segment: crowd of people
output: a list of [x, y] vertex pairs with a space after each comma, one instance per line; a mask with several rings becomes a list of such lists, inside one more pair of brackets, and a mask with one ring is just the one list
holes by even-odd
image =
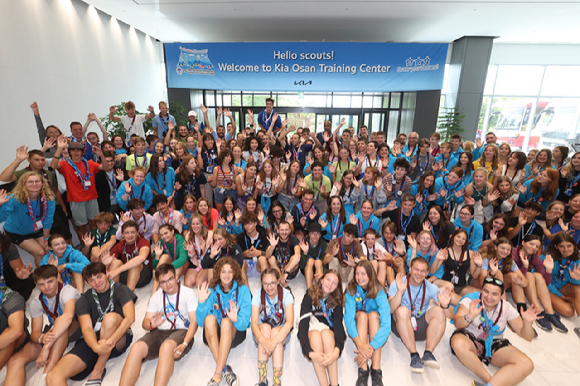
[[[15, 183], [11, 191], [0, 190], [0, 219], [5, 233], [0, 234], [0, 368], [6, 366], [10, 385], [26, 385], [26, 365], [34, 360], [42, 372], [41, 385], [55, 386], [88, 378], [87, 386], [101, 385], [108, 360], [129, 351], [118, 384], [135, 386], [144, 362], [158, 358], [154, 385], [168, 385], [176, 363], [191, 351], [198, 326], [215, 362], [215, 373], [207, 384], [240, 385], [240, 380], [228, 362], [229, 353], [244, 341], [249, 327], [258, 350], [259, 386], [268, 385], [268, 365], [271, 357], [273, 386], [281, 386], [285, 348], [295, 324], [303, 354], [312, 364], [320, 386], [339, 385], [338, 361], [348, 335], [356, 347], [357, 385], [382, 386], [381, 352], [392, 331], [410, 353], [410, 370], [415, 373], [441, 368], [434, 354], [450, 319], [456, 328], [449, 342], [453, 355], [475, 375], [474, 385], [509, 386], [518, 384], [535, 369], [531, 360], [504, 337], [506, 325], [525, 340], [543, 339], [534, 328], [568, 334], [562, 316], [579, 326], [580, 294], [580, 152], [568, 157], [568, 147], [515, 152], [491, 132], [471, 143], [457, 134], [442, 142], [439, 132], [420, 140], [418, 133], [401, 134], [388, 146], [385, 133], [347, 127], [343, 119], [335, 129], [325, 120], [323, 133], [290, 125], [275, 112], [271, 98], [257, 117], [248, 110], [248, 127], [238, 129], [231, 112], [218, 108], [215, 129], [211, 126], [207, 107], [199, 106], [203, 121], [192, 109], [187, 124], [178, 127], [165, 102], [159, 102], [159, 113], [150, 105], [147, 114], [135, 114], [135, 104], [127, 102], [122, 116], [111, 106], [109, 119], [123, 124], [125, 135], [110, 136], [95, 114], [89, 114], [86, 123], [71, 122], [69, 136], [53, 125], [44, 127], [37, 103], [31, 104], [41, 145], [40, 149], [17, 148], [15, 160], [0, 173], [0, 181]], [[152, 285], [142, 326], [148, 333], [133, 344], [132, 326], [135, 321], [135, 289]], [[304, 280], [307, 290], [295, 316], [292, 283]], [[250, 269], [259, 272], [261, 287], [252, 294], [247, 284]], [[35, 264], [23, 264], [18, 247], [32, 255]], [[154, 132], [146, 135], [143, 124], [152, 118]], [[492, 376], [484, 366], [490, 363], [499, 368]], [[424, 353], [418, 353], [416, 341], [425, 341]], [[94, 123], [99, 127], [102, 138], [88, 128]], [[506, 298], [509, 289], [515, 306]], [[70, 342], [75, 346], [63, 356]]]

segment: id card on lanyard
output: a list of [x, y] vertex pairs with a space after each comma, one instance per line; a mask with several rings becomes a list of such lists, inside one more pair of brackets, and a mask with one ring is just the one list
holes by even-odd
[[[426, 294], [426, 286], [425, 281], [421, 282], [420, 288], [414, 301], [411, 295], [410, 284], [409, 280], [411, 276], [407, 275], [407, 291], [409, 298], [410, 302], [411, 316], [411, 323], [413, 327], [414, 331], [417, 331], [417, 316], [420, 317], [422, 313], [422, 310], [424, 305]], [[419, 310], [415, 313], [414, 304], [421, 293], [423, 287], [423, 291], [421, 303]]]

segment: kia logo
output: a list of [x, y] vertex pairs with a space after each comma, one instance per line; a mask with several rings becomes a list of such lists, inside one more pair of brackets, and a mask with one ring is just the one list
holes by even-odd
[[312, 81], [310, 80], [306, 82], [307, 81], [302, 80], [301, 81], [297, 82], [299, 81], [294, 81], [294, 85], [304, 85], [302, 86], [308, 85], [312, 85]]

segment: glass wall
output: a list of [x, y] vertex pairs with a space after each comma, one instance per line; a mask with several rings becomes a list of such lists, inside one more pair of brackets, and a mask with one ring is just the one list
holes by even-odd
[[[343, 93], [275, 92], [269, 93], [257, 91], [253, 92], [210, 90], [191, 90], [192, 106], [198, 106], [201, 102], [208, 108], [210, 123], [214, 127], [217, 108], [229, 109], [238, 127], [245, 127], [248, 118], [247, 110], [252, 110], [255, 116], [265, 108], [265, 98], [272, 97], [275, 101], [276, 112], [284, 119], [287, 115], [292, 125], [308, 127], [322, 133], [324, 120], [331, 120], [333, 128], [337, 126], [342, 118], [346, 118], [346, 124], [343, 128], [353, 126], [358, 133], [358, 128], [364, 124], [372, 131], [386, 131], [390, 142], [400, 133], [408, 133], [412, 131], [416, 102], [416, 92], [376, 93]], [[223, 115], [220, 124], [224, 125], [230, 121]]]
[[487, 132], [494, 132], [498, 137], [499, 142], [508, 142], [513, 148], [525, 151], [534, 148], [551, 148], [561, 145], [567, 145], [574, 149], [576, 144], [580, 144], [580, 66], [491, 65], [488, 70], [478, 128], [478, 135], [483, 135]]

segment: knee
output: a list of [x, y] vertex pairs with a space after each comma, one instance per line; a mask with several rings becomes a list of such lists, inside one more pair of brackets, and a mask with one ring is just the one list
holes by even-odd
[[404, 320], [409, 318], [410, 316], [410, 311], [407, 307], [403, 306], [399, 306], [395, 311], [395, 313], [394, 314], [398, 322], [399, 321]]
[[148, 353], [148, 345], [143, 342], [136, 342], [131, 349], [130, 354], [130, 356], [133, 356], [142, 359], [146, 357]]
[[215, 331], [217, 328], [217, 320], [215, 316], [211, 314], [210, 313], [204, 320], [204, 328], [206, 331], [209, 330]]
[[433, 314], [432, 319], [432, 321], [440, 322], [441, 323], [445, 323], [446, 319], [445, 313], [441, 307], [436, 307], [432, 309]]
[[519, 367], [520, 366], [526, 375], [527, 376], [533, 372], [535, 367], [533, 362], [532, 361], [527, 355], [523, 354], [522, 353], [522, 357], [517, 360], [516, 363]]
[[312, 269], [312, 268], [314, 264], [314, 259], [310, 258], [309, 258], [306, 264], [306, 268]]
[[333, 330], [328, 329], [327, 330], [323, 330], [321, 333], [321, 335], [323, 342], [326, 342], [332, 339], [333, 341], [334, 339], [334, 335], [332, 331]]
[[378, 313], [379, 312], [374, 312], [369, 313], [368, 316], [370, 322], [380, 322], [380, 317]]
[[366, 313], [362, 311], [358, 311], [355, 316], [355, 319], [357, 323], [368, 323], [369, 318], [367, 314]]
[[173, 353], [176, 346], [177, 348], [177, 344], [174, 340], [168, 339], [161, 344], [160, 349], [160, 356], [164, 356], [173, 355]]
[[260, 325], [260, 330], [262, 334], [264, 337], [269, 339], [271, 335], [272, 330], [269, 324], [264, 323]]
[[114, 312], [110, 312], [103, 317], [102, 324], [102, 328], [106, 329], [107, 330], [114, 330], [117, 328], [120, 321], [120, 315]]
[[46, 381], [47, 386], [51, 386], [61, 384], [66, 380], [61, 376], [62, 372], [58, 372], [57, 367], [55, 367], [47, 374]]

